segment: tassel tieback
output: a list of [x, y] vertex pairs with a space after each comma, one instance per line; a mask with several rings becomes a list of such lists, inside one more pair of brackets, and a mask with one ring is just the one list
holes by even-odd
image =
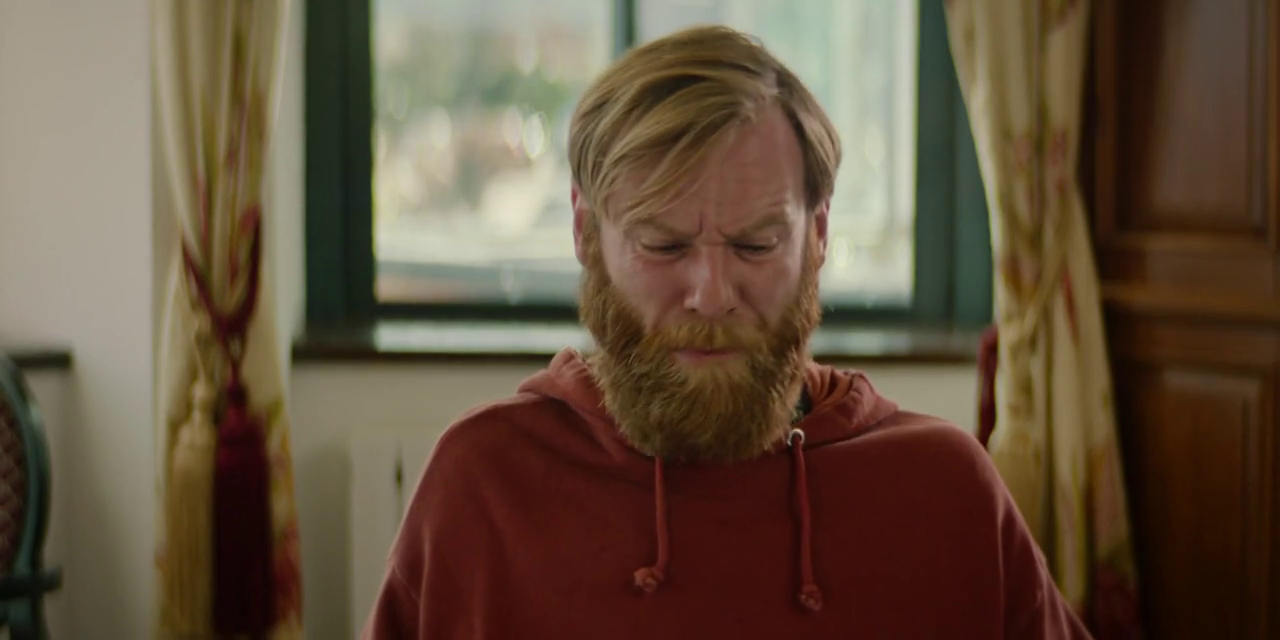
[[213, 628], [218, 634], [260, 637], [268, 634], [274, 622], [275, 606], [271, 510], [270, 468], [263, 425], [252, 413], [247, 390], [240, 375], [248, 327], [256, 305], [261, 269], [261, 212], [254, 206], [244, 213], [241, 226], [249, 235], [248, 267], [244, 275], [244, 296], [232, 310], [223, 313], [214, 303], [209, 286], [187, 246], [183, 245], [183, 260], [199, 301], [211, 322], [214, 336], [226, 363], [227, 380], [224, 411], [219, 425], [213, 488]]

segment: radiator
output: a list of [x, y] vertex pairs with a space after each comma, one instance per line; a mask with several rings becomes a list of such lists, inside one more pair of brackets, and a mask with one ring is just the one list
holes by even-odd
[[359, 631], [367, 619], [385, 575], [386, 558], [426, 461], [440, 434], [436, 431], [406, 429], [362, 432], [353, 436], [348, 445], [351, 472], [349, 490], [350, 520], [350, 594], [352, 629], [349, 637], [358, 637]]

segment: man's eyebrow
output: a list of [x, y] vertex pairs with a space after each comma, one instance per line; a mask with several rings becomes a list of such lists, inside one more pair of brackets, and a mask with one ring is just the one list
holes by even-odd
[[739, 238], [752, 235], [778, 227], [788, 227], [787, 215], [785, 211], [774, 211], [757, 221], [737, 231], [727, 235], [731, 237]]
[[669, 225], [654, 219], [647, 219], [634, 222], [624, 230], [628, 234], [638, 231], [645, 230], [652, 230], [664, 235], [679, 238], [693, 237], [694, 234], [683, 232]]
[[[746, 237], [776, 228], [785, 228], [789, 226], [786, 211], [778, 210], [770, 213], [758, 220], [736, 231], [724, 234], [725, 238], [736, 239]], [[698, 234], [680, 230], [657, 219], [649, 218], [629, 224], [624, 231], [627, 235], [640, 231], [654, 231], [666, 236], [678, 239], [684, 239], [691, 238]]]

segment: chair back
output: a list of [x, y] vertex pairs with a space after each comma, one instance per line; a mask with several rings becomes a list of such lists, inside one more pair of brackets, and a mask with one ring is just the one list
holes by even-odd
[[996, 394], [996, 384], [998, 364], [998, 331], [994, 324], [984, 330], [978, 352], [978, 419], [976, 435], [982, 446], [987, 447], [997, 419]]
[[48, 529], [50, 493], [50, 463], [43, 421], [22, 372], [12, 360], [0, 354], [0, 576], [36, 572], [41, 568], [40, 556]]

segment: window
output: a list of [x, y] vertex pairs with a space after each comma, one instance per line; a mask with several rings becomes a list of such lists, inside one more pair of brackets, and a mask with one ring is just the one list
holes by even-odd
[[505, 319], [572, 318], [579, 267], [573, 256], [566, 143], [571, 114], [581, 92], [615, 55], [630, 46], [696, 23], [724, 23], [756, 35], [813, 90], [840, 131], [845, 153], [831, 209], [829, 257], [821, 278], [828, 321], [911, 321], [939, 325], [978, 325], [990, 320], [990, 272], [985, 203], [969, 130], [949, 54], [941, 3], [912, 0], [519, 0], [321, 0], [307, 6], [307, 237], [308, 319], [318, 323], [387, 316]]

